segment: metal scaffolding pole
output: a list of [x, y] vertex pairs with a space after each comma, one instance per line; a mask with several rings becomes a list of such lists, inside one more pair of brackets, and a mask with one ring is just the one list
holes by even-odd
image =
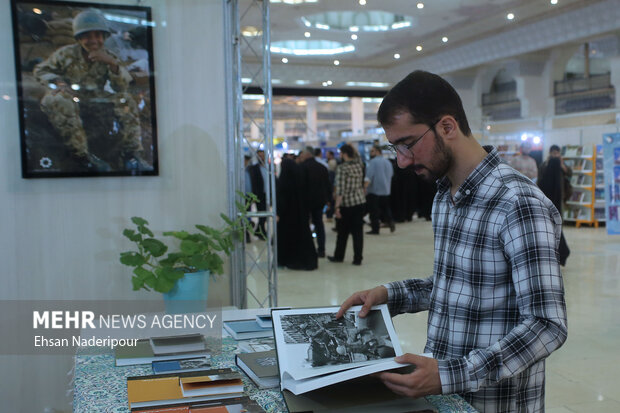
[[[266, 240], [256, 240], [249, 244], [239, 239], [231, 259], [231, 295], [232, 303], [239, 308], [277, 306], [277, 277], [275, 171], [273, 156], [272, 103], [269, 16], [269, 1], [249, 0], [226, 0], [225, 14], [227, 37], [226, 54], [227, 68], [228, 112], [228, 132], [229, 212], [232, 217], [239, 213], [236, 202], [240, 200], [239, 193], [245, 192], [245, 169], [243, 158], [245, 153], [251, 154], [266, 172], [268, 183], [265, 187], [266, 203], [266, 210], [253, 212], [248, 215], [255, 220], [265, 218]], [[258, 86], [263, 92], [263, 105], [259, 114], [244, 106], [242, 78], [250, 78], [248, 85]], [[246, 126], [253, 126], [259, 131], [258, 139], [253, 139], [245, 133]], [[250, 62], [246, 60], [263, 62], [258, 71], [251, 72], [246, 66]], [[254, 35], [242, 34], [241, 27], [251, 26], [256, 30]], [[259, 149], [264, 150], [265, 158], [263, 162], [256, 156]]]

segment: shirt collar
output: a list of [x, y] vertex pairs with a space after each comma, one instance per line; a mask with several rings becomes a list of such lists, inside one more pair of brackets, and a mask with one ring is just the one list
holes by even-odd
[[[469, 197], [474, 193], [474, 189], [478, 187], [483, 181], [501, 162], [497, 149], [490, 145], [483, 147], [487, 153], [487, 155], [482, 161], [470, 174], [460, 186], [454, 197], [454, 202], [457, 203], [461, 199]], [[449, 190], [451, 184], [448, 178], [444, 176], [444, 177], [438, 180], [437, 183], [438, 192], [445, 192]]]

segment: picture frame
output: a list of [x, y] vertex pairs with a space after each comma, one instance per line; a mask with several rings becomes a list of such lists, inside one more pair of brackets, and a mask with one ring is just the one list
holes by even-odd
[[151, 176], [159, 174], [153, 46], [152, 29], [154, 25], [150, 7], [61, 1], [11, 0], [19, 115], [22, 170], [22, 178], [133, 176]]

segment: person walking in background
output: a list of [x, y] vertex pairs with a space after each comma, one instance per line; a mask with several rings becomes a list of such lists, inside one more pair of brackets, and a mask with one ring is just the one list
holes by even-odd
[[565, 164], [562, 158], [561, 153], [560, 147], [556, 145], [552, 145], [550, 148], [548, 157], [545, 161], [541, 163], [538, 173], [538, 182], [540, 182], [542, 175], [544, 175], [550, 159], [555, 158], [559, 158], [563, 176], [563, 187], [562, 197], [563, 202], [568, 201], [573, 191], [571, 183], [571, 179], [573, 172], [571, 168]]
[[328, 175], [330, 184], [330, 191], [326, 209], [325, 214], [328, 221], [330, 221], [333, 219], [334, 211], [334, 196], [333, 192], [336, 170], [338, 163], [335, 157], [334, 152], [330, 150], [327, 153]]
[[334, 255], [327, 258], [332, 262], [343, 262], [345, 254], [348, 237], [350, 233], [353, 240], [354, 257], [353, 265], [361, 265], [363, 257], [363, 217], [365, 213], [365, 199], [363, 185], [364, 174], [362, 162], [354, 148], [350, 144], [345, 144], [340, 149], [343, 162], [338, 166], [335, 181], [335, 216], [339, 221], [337, 225], [337, 237]]
[[281, 171], [276, 183], [277, 233], [278, 265], [297, 270], [315, 270], [318, 266], [318, 259], [308, 222], [308, 211], [306, 204], [302, 167], [294, 161], [289, 159], [283, 159], [281, 163]]
[[508, 159], [509, 165], [529, 178], [533, 181], [536, 181], [538, 174], [538, 167], [535, 159], [530, 156], [531, 146], [530, 142], [523, 142], [520, 146], [520, 154], [512, 157]]
[[319, 257], [325, 257], [325, 246], [326, 238], [323, 220], [323, 210], [330, 197], [331, 186], [329, 180], [327, 167], [317, 161], [313, 151], [312, 147], [308, 147], [301, 152], [298, 158], [301, 168], [301, 178], [300, 182], [304, 197], [305, 206], [309, 212], [311, 221], [314, 227], [317, 241], [317, 252]]
[[[557, 146], [557, 153], [552, 153], [556, 149], [552, 147], [550, 151], [550, 156], [541, 166], [541, 173], [539, 176], [537, 184], [542, 191], [551, 201], [559, 212], [562, 213], [562, 205], [565, 200], [564, 192], [565, 178], [565, 169], [567, 172], [571, 168], [564, 166]], [[568, 246], [562, 230], [558, 251], [560, 265], [565, 267], [567, 258], [570, 254], [570, 250]]]
[[[258, 212], [264, 212], [267, 208], [266, 195], [268, 191], [268, 187], [269, 183], [268, 174], [265, 162], [265, 157], [264, 150], [261, 149], [256, 152], [258, 162], [250, 166], [249, 169], [252, 192], [257, 196], [258, 200], [256, 207]], [[258, 224], [255, 230], [257, 236], [263, 239], [267, 239], [267, 234], [265, 225], [266, 223], [266, 217], [259, 217]]]
[[390, 198], [392, 178], [394, 173], [393, 167], [389, 160], [385, 159], [382, 155], [380, 147], [374, 145], [370, 150], [370, 155], [371, 159], [367, 165], [364, 183], [367, 192], [366, 199], [371, 221], [371, 230], [366, 234], [379, 234], [381, 220], [382, 216], [388, 224], [391, 232], [395, 232], [395, 227], [390, 206]]

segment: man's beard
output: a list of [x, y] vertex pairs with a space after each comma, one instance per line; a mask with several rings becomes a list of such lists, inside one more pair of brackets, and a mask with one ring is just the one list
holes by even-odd
[[424, 165], [417, 165], [428, 171], [428, 174], [422, 175], [422, 178], [430, 182], [434, 182], [439, 179], [445, 176], [453, 164], [453, 156], [452, 152], [444, 143], [440, 138], [434, 135], [434, 140], [435, 144], [433, 150], [434, 158], [431, 165], [428, 167]]

